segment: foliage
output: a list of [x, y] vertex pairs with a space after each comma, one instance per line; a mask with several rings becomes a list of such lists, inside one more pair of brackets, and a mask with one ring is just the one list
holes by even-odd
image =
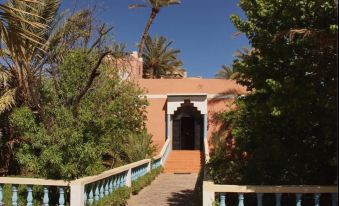
[[[64, 64], [59, 66], [59, 79], [46, 78], [43, 82], [41, 92], [46, 116], [51, 122], [50, 130], [45, 129], [44, 125], [37, 120], [32, 110], [25, 106], [15, 109], [10, 116], [10, 123], [13, 127], [16, 136], [20, 137], [22, 141], [16, 155], [24, 174], [30, 174], [48, 178], [54, 178], [73, 179], [81, 176], [95, 174], [107, 168], [111, 168], [121, 164], [135, 161], [151, 156], [154, 150], [150, 147], [151, 141], [149, 135], [145, 134], [144, 125], [146, 100], [137, 97], [142, 93], [136, 86], [129, 82], [121, 82], [114, 68], [104, 65], [100, 67], [102, 73], [94, 82], [90, 90], [80, 103], [76, 111], [68, 104], [69, 100], [78, 94], [86, 83], [91, 65], [95, 63], [95, 55], [90, 55], [85, 51], [77, 50], [69, 54], [66, 58]], [[128, 148], [122, 145], [130, 145]]]
[[[5, 3], [0, 3], [0, 57], [5, 57], [6, 53], [10, 53], [15, 54], [19, 57], [24, 57], [22, 47], [24, 42], [28, 42], [37, 44], [41, 43], [40, 37], [35, 33], [27, 28], [32, 28], [40, 30], [46, 28], [46, 25], [42, 17], [41, 13], [38, 13], [34, 10], [30, 10], [26, 11], [24, 7], [42, 7], [43, 3], [33, 0], [12, 0]], [[16, 25], [21, 25], [23, 24], [27, 25], [25, 29]], [[52, 3], [56, 1], [51, 1]], [[2, 76], [1, 72], [0, 76]]]
[[[34, 34], [35, 41], [30, 38], [22, 38], [16, 42], [17, 46], [10, 45], [10, 44], [5, 37], [1, 42], [1, 65], [0, 76], [7, 78], [1, 78], [2, 88], [0, 103], [1, 106], [0, 111], [1, 113], [6, 110], [11, 108], [14, 103], [20, 104], [23, 102], [37, 109], [43, 118], [39, 105], [38, 94], [36, 90], [37, 80], [42, 72], [43, 53], [48, 50], [48, 39], [51, 35], [52, 29], [50, 28], [53, 24], [60, 5], [60, 0], [29, 1], [13, 0], [8, 2], [3, 6], [10, 8], [8, 12], [15, 11], [16, 18], [7, 18], [4, 23], [9, 29], [7, 36], [16, 36], [16, 31], [22, 31], [30, 34]], [[11, 15], [5, 13], [4, 16]]]
[[[18, 188], [18, 205], [26, 205], [27, 203], [27, 186], [25, 185], [18, 185], [17, 190]], [[43, 187], [41, 186], [33, 186], [32, 189], [33, 189], [32, 193], [33, 197], [33, 206], [37, 206], [41, 205], [40, 198], [41, 197], [43, 196]], [[12, 189], [11, 185], [5, 184], [3, 187], [3, 204], [6, 205], [12, 205]]]
[[[228, 151], [224, 155], [215, 154], [212, 158], [212, 171], [217, 171], [218, 175], [213, 174], [213, 178], [219, 182], [228, 183], [229, 178], [225, 179], [220, 177], [230, 177], [232, 173], [239, 183], [254, 184], [337, 184], [337, 169], [337, 69], [337, 4], [333, 1], [328, 0], [314, 1], [309, 0], [305, 1], [298, 0], [268, 1], [256, 0], [252, 1], [240, 0], [240, 5], [247, 16], [246, 21], [235, 15], [230, 18], [239, 31], [246, 34], [253, 48], [235, 60], [233, 66], [240, 74], [236, 81], [248, 89], [247, 95], [236, 100], [238, 109], [224, 114], [224, 122], [232, 131], [229, 138], [233, 138], [240, 153], [246, 152], [246, 159], [240, 160], [226, 157], [229, 151], [223, 142], [220, 147]], [[227, 162], [223, 166], [224, 170], [218, 167], [218, 163], [223, 161]]]
[[131, 193], [134, 195], [138, 193], [141, 189], [147, 186], [163, 171], [163, 170], [162, 166], [158, 168], [154, 169], [145, 175], [141, 177], [137, 180], [132, 182], [132, 186], [131, 188], [125, 187], [120, 188], [116, 190], [107, 197], [106, 197], [93, 204], [96, 206], [105, 206], [109, 205], [118, 206], [123, 206], [127, 205], [127, 201], [130, 197]]
[[[221, 184], [225, 183], [230, 184], [237, 184], [242, 183], [242, 171], [245, 160], [244, 156], [242, 155], [240, 150], [235, 144], [234, 139], [226, 135], [224, 136], [220, 136], [216, 134], [213, 134], [212, 138], [213, 152], [207, 165], [207, 173], [214, 179], [216, 184]], [[227, 136], [227, 138], [224, 137]]]
[[138, 179], [132, 182], [132, 193], [133, 195], [137, 195], [143, 188], [151, 184], [152, 181], [163, 171], [163, 167], [159, 167], [159, 168], [154, 169], [150, 171], [150, 172], [143, 176], [138, 178]]
[[[144, 127], [146, 100], [139, 98], [142, 92], [137, 86], [130, 82], [121, 81], [116, 67], [108, 64], [104, 59], [109, 55], [113, 58], [123, 58], [126, 54], [120, 45], [115, 44], [112, 40], [110, 32], [113, 28], [109, 28], [104, 24], [96, 24], [91, 11], [87, 10], [76, 11], [71, 16], [64, 13], [58, 14], [60, 0], [26, 1], [17, 1], [13, 0], [0, 7], [6, 13], [2, 14], [1, 25], [6, 25], [1, 32], [7, 28], [17, 28], [34, 34], [42, 42], [34, 41], [27, 37], [20, 39], [19, 49], [12, 50], [8, 42], [1, 40], [0, 101], [0, 173], [8, 175], [17, 174], [50, 178], [71, 179], [86, 175], [98, 173], [104, 169], [150, 157], [154, 150], [151, 146], [151, 138], [147, 133]], [[18, 11], [13, 18], [7, 18], [13, 10]], [[15, 35], [14, 30], [5, 30]], [[126, 145], [134, 144], [127, 148]]]
[[107, 197], [105, 197], [97, 202], [94, 203], [95, 206], [123, 206], [127, 205], [127, 201], [130, 197], [131, 192], [131, 188], [125, 187], [121, 187], [123, 188], [119, 188], [112, 193]]
[[143, 55], [144, 65], [144, 77], [149, 78], [157, 78], [174, 76], [175, 72], [176, 72], [180, 69], [178, 68], [184, 64], [178, 59], [178, 55], [180, 52], [180, 50], [175, 50], [170, 48], [173, 42], [174, 41], [169, 41], [163, 36], [151, 38], [149, 35], [146, 41], [146, 49]]
[[222, 67], [215, 75], [216, 78], [221, 79], [234, 79], [238, 73], [235, 70], [234, 72], [234, 68], [230, 66], [222, 65]]

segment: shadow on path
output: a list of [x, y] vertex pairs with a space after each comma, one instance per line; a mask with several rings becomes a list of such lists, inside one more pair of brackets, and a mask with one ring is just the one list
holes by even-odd
[[171, 196], [167, 198], [168, 204], [170, 206], [194, 206], [197, 204], [194, 204], [194, 191], [192, 190], [183, 190], [178, 192], [172, 193], [171, 192]]
[[199, 173], [198, 176], [195, 186], [194, 190], [183, 190], [176, 192], [172, 192], [170, 197], [167, 198], [168, 205], [171, 206], [201, 206], [202, 204], [202, 190], [203, 172], [203, 168], [202, 168]]

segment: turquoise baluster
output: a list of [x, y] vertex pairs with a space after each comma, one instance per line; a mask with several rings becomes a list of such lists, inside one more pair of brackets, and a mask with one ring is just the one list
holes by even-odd
[[332, 206], [337, 206], [338, 198], [338, 194], [336, 193], [332, 193]]
[[49, 191], [47, 186], [44, 186], [43, 191], [44, 194], [43, 199], [43, 206], [49, 206]]
[[99, 186], [100, 188], [99, 181], [96, 185], [95, 189], [94, 198], [95, 202], [99, 200], [100, 198], [99, 193], [100, 195], [99, 190]]
[[116, 175], [116, 189], [120, 187], [120, 175]]
[[113, 190], [116, 190], [117, 188], [117, 176], [115, 175], [113, 179]]
[[282, 194], [280, 193], [276, 193], [275, 196], [276, 202], [276, 206], [281, 206], [281, 198]]
[[18, 204], [18, 192], [17, 185], [12, 185], [12, 204], [13, 206], [17, 206]]
[[124, 181], [124, 174], [120, 174], [120, 185], [118, 186], [123, 187], [124, 185], [123, 186]]
[[104, 197], [104, 181], [101, 181], [100, 194], [100, 199]]
[[238, 206], [244, 206], [244, 194], [240, 193], [238, 196], [239, 202]]
[[263, 193], [259, 193], [255, 194], [257, 195], [257, 206], [262, 206], [263, 204]]
[[126, 173], [123, 173], [122, 176], [122, 182], [121, 183], [122, 187], [125, 186], [126, 182]]
[[141, 175], [141, 169], [140, 166], [137, 170], [137, 178], [138, 180]]
[[315, 206], [320, 206], [320, 194], [314, 194], [314, 198]]
[[108, 179], [103, 181], [105, 182], [104, 194], [106, 196], [110, 195], [109, 194], [109, 183]]
[[86, 190], [86, 186], [85, 188], [84, 191], [84, 205], [86, 206], [87, 204], [88, 199]]
[[32, 185], [27, 185], [27, 206], [33, 206], [33, 196], [32, 191], [33, 193]]
[[124, 186], [128, 185], [127, 184], [127, 173], [129, 172], [125, 172], [124, 177]]
[[93, 189], [95, 185], [94, 184], [90, 185], [89, 190], [90, 188], [88, 198], [88, 202], [90, 206], [92, 205], [94, 201], [93, 196], [94, 198], [93, 193]]
[[302, 194], [298, 193], [297, 195], [296, 193], [296, 206], [301, 206], [302, 199], [300, 198], [302, 198]]
[[110, 177], [109, 180], [109, 193], [111, 194], [113, 191], [113, 177]]
[[226, 197], [225, 193], [220, 193], [220, 206], [226, 206]]
[[59, 187], [59, 206], [65, 206], [65, 194], [64, 187]]
[[3, 186], [4, 185], [0, 184], [0, 206], [3, 206]]

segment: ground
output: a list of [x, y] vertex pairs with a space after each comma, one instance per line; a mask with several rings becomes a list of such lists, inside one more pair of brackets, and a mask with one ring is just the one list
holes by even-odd
[[200, 180], [198, 180], [198, 174], [181, 174], [165, 173], [160, 175], [157, 179], [153, 181], [151, 185], [145, 188], [141, 191], [136, 196], [132, 196], [128, 201], [128, 206], [198, 206], [201, 204], [200, 197], [198, 190], [200, 184]]

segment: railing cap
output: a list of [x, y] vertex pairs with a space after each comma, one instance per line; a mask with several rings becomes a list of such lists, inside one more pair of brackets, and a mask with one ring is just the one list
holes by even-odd
[[337, 186], [333, 185], [334, 186], [322, 185], [269, 185], [265, 186], [259, 185], [224, 185], [214, 184], [213, 182], [209, 181], [204, 181], [203, 184], [203, 189], [207, 191], [236, 193], [338, 193], [338, 191]]

